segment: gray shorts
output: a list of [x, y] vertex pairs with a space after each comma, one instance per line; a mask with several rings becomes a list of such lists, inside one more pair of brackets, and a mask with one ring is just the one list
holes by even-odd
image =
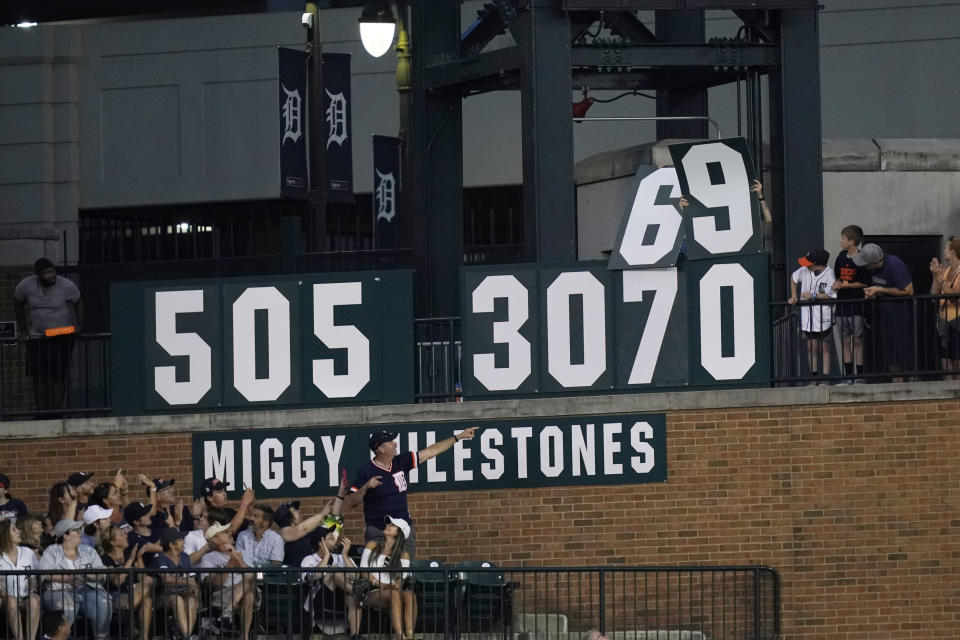
[[[365, 531], [364, 541], [366, 543], [379, 540], [383, 538], [383, 530], [367, 524]], [[411, 535], [405, 542], [404, 549], [409, 555], [412, 561], [415, 557], [415, 545], [416, 533], [415, 528], [411, 527]]]
[[865, 321], [864, 316], [860, 315], [855, 315], [851, 316], [839, 316], [836, 318], [840, 333], [842, 337], [852, 336], [856, 339], [862, 337], [864, 333]]

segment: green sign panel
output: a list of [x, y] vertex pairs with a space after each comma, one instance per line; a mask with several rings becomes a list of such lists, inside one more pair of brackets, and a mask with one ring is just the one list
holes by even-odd
[[[667, 477], [665, 413], [484, 421], [473, 439], [460, 441], [453, 448], [410, 472], [405, 484], [416, 491], [449, 491], [582, 485], [613, 485], [665, 481]], [[342, 469], [352, 481], [358, 469], [369, 461], [368, 435], [381, 427], [350, 426], [346, 427], [315, 427], [199, 433], [193, 435], [193, 485], [198, 488], [203, 479], [214, 476], [225, 482], [231, 495], [238, 496], [245, 486], [255, 489], [258, 498], [301, 497], [327, 495], [336, 490]], [[397, 426], [399, 452], [418, 451], [478, 423], [446, 422]]]
[[156, 412], [319, 406], [337, 404], [410, 403], [413, 399], [412, 273], [406, 269], [379, 273], [305, 274], [256, 278], [113, 284], [111, 292], [114, 409], [120, 416]]

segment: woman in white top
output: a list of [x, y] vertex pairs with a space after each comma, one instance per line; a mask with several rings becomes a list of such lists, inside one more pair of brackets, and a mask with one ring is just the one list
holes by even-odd
[[373, 587], [366, 599], [365, 603], [382, 609], [390, 609], [391, 621], [395, 640], [399, 639], [408, 640], [412, 638], [417, 616], [417, 601], [411, 589], [402, 587], [407, 574], [397, 569], [410, 567], [410, 558], [404, 547], [406, 539], [410, 534], [410, 525], [405, 520], [387, 516], [383, 539], [379, 541], [372, 541], [366, 545], [361, 558], [361, 567], [392, 569], [392, 571], [371, 572], [367, 575]]
[[[304, 581], [310, 583], [311, 587], [304, 609], [312, 612], [314, 621], [322, 625], [322, 614], [325, 610], [346, 608], [351, 640], [358, 640], [361, 613], [352, 594], [352, 586], [355, 575], [346, 573], [304, 572]], [[305, 557], [301, 562], [302, 568], [314, 568], [335, 567], [356, 569], [356, 565], [348, 555], [352, 544], [348, 537], [340, 535], [340, 528], [336, 526], [315, 529], [310, 535], [310, 540], [315, 546], [315, 552]]]
[[[5, 577], [2, 584], [7, 623], [13, 640], [32, 639], [36, 637], [40, 614], [40, 599], [37, 591], [36, 578], [23, 575], [11, 575]], [[38, 561], [32, 550], [19, 544], [22, 540], [19, 528], [10, 520], [2, 520], [0, 524], [0, 571], [24, 571], [38, 568]], [[26, 609], [26, 634], [21, 620], [20, 609]]]

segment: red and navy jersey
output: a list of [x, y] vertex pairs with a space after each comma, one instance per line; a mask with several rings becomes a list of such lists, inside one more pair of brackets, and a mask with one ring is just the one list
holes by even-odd
[[384, 521], [387, 516], [403, 519], [412, 524], [409, 513], [407, 498], [408, 481], [407, 473], [418, 466], [418, 452], [402, 453], [393, 459], [391, 469], [384, 468], [372, 460], [359, 469], [350, 488], [352, 492], [356, 492], [374, 476], [380, 476], [381, 486], [367, 490], [364, 499], [364, 514], [366, 525], [380, 529], [384, 529]]

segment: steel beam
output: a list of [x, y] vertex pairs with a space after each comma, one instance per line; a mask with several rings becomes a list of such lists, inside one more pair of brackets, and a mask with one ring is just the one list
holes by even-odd
[[823, 205], [822, 201], [820, 87], [817, 9], [805, 10], [785, 10], [780, 13], [781, 68], [770, 76], [771, 173], [773, 178], [774, 258], [777, 263], [790, 262], [806, 252], [823, 244]]
[[[661, 42], [676, 43], [699, 44], [706, 41], [704, 10], [690, 11], [655, 11], [655, 26], [656, 36]], [[703, 117], [708, 115], [707, 90], [701, 86], [684, 88], [662, 89], [657, 92], [656, 113], [660, 117], [679, 116], [692, 116]], [[706, 138], [709, 132], [706, 121], [693, 120], [691, 121], [658, 121], [656, 127], [658, 140], [677, 138]]]
[[417, 265], [416, 312], [422, 316], [435, 317], [459, 314], [459, 271], [462, 264], [462, 123], [461, 96], [456, 92], [430, 92], [424, 62], [439, 56], [455, 57], [460, 45], [460, 8], [457, 2], [433, 2], [414, 0], [411, 4], [412, 32], [412, 117], [410, 143], [411, 176], [407, 184], [413, 189], [414, 243]]
[[540, 262], [577, 260], [577, 246], [573, 161], [573, 126], [571, 110], [571, 59], [570, 24], [566, 14], [551, 0], [532, 0], [529, 9], [518, 17], [512, 31], [522, 53], [521, 66], [522, 155], [523, 176], [524, 256], [526, 260]]
[[521, 65], [521, 53], [519, 48], [514, 46], [427, 67], [424, 70], [427, 85], [432, 89], [446, 89], [458, 87], [468, 88], [473, 83], [481, 81], [487, 82], [519, 72]]
[[763, 44], [746, 44], [742, 46], [732, 46], [728, 44], [652, 44], [648, 45], [628, 45], [616, 47], [575, 46], [571, 53], [573, 67], [604, 67], [641, 69], [646, 68], [693, 68], [698, 67], [715, 68], [748, 68], [771, 69], [776, 67], [779, 61], [779, 54], [776, 46]]

